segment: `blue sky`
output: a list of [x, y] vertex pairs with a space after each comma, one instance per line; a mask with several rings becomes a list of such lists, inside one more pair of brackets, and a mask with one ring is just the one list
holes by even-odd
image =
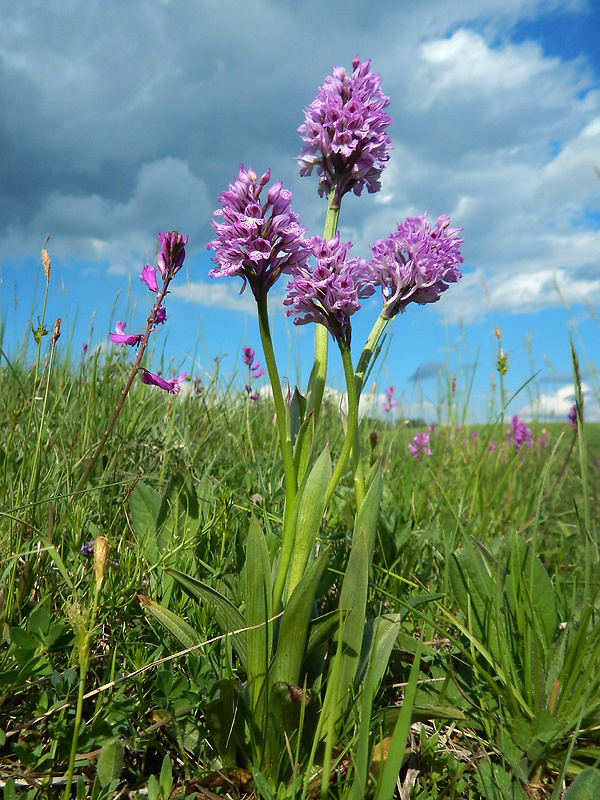
[[[465, 238], [463, 279], [435, 305], [411, 308], [395, 320], [387, 356], [377, 371], [376, 400], [391, 383], [403, 402], [398, 414], [434, 416], [446, 375], [458, 370], [458, 392], [465, 397], [476, 365], [469, 403], [472, 419], [487, 419], [497, 345], [495, 326], [501, 327], [504, 351], [510, 351], [508, 390], [514, 393], [536, 371], [539, 377], [513, 400], [511, 413], [563, 418], [571, 404], [569, 328], [580, 350], [587, 393], [587, 419], [600, 419], [597, 395], [599, 358], [600, 234], [600, 11], [598, 2], [517, 0], [428, 0], [418, 3], [383, 0], [376, 7], [358, 0], [330, 1], [161, 0], [157, 3], [67, 0], [55, 5], [0, 0], [4, 20], [0, 37], [0, 271], [5, 350], [13, 352], [23, 338], [29, 316], [41, 313], [40, 251], [48, 234], [52, 269], [47, 319], [63, 318], [63, 349], [72, 333], [72, 358], [78, 358], [92, 324], [91, 346], [105, 346], [111, 320], [126, 319], [130, 330], [143, 330], [150, 295], [136, 278], [145, 262], [154, 257], [157, 232], [175, 229], [189, 235], [188, 258], [167, 305], [168, 322], [156, 335], [155, 346], [176, 367], [202, 377], [213, 371], [218, 356], [224, 377], [241, 372], [241, 345], [260, 347], [251, 295], [239, 295], [238, 279], [209, 280], [210, 218], [240, 162], [281, 179], [294, 195], [293, 206], [312, 236], [322, 232], [326, 204], [318, 197], [316, 178], [299, 178], [295, 158], [302, 144], [297, 133], [306, 108], [334, 64], [349, 68], [356, 52], [382, 75], [382, 89], [390, 98], [392, 153], [380, 194], [344, 197], [340, 222], [342, 238], [354, 241], [353, 254], [369, 257], [369, 246], [407, 216], [448, 213]], [[296, 328], [283, 317], [279, 292], [273, 292], [273, 327], [282, 375], [305, 383], [311, 367], [312, 327]], [[379, 309], [373, 297], [356, 316], [352, 343], [357, 355]], [[341, 388], [339, 360], [332, 358], [330, 384]]]

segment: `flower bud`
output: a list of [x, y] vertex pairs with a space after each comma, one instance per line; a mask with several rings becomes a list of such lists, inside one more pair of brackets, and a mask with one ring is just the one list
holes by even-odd
[[94, 572], [98, 590], [100, 588], [103, 582], [106, 569], [109, 557], [109, 544], [108, 539], [102, 536], [96, 538], [94, 545]]

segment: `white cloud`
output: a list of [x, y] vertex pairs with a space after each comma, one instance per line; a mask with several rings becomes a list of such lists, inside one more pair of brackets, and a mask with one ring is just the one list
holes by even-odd
[[240, 312], [256, 316], [256, 304], [252, 295], [248, 288], [240, 295], [238, 290], [242, 285], [241, 281], [235, 281], [235, 287], [233, 281], [222, 281], [216, 279], [210, 282], [189, 282], [183, 285], [173, 285], [171, 290], [172, 295], [187, 302], [192, 302], [205, 307], [213, 306], [226, 310]]
[[[518, 415], [528, 420], [535, 419], [561, 421], [567, 421], [567, 416], [575, 401], [574, 384], [567, 384], [550, 393], [540, 394], [535, 400], [522, 408]], [[584, 399], [584, 419], [590, 422], [596, 422], [600, 420], [600, 409], [597, 398], [589, 385], [582, 383], [582, 392]]]

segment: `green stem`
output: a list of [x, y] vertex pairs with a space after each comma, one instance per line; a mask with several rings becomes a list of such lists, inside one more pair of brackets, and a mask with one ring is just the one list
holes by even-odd
[[[317, 323], [315, 329], [315, 359], [309, 382], [309, 387], [307, 400], [306, 415], [314, 411], [315, 425], [318, 418], [322, 402], [326, 379], [328, 356], [328, 332], [325, 326]], [[323, 237], [327, 241], [336, 235], [339, 219], [340, 209], [332, 207], [335, 194], [335, 188], [330, 191]]]
[[[375, 323], [368, 337], [360, 357], [354, 376], [355, 391], [358, 404], [371, 363], [377, 351], [379, 341], [390, 323], [389, 319], [380, 314]], [[365, 495], [364, 479], [365, 471], [362, 464], [360, 443], [357, 426], [354, 438], [353, 457], [355, 474], [354, 478], [357, 508], [357, 512]]]
[[285, 480], [285, 502], [282, 540], [273, 589], [273, 609], [279, 611], [292, 552], [295, 529], [293, 509], [297, 491], [297, 478], [294, 464], [291, 434], [287, 421], [288, 417], [273, 347], [269, 323], [267, 298], [266, 293], [257, 299], [259, 328], [265, 361], [272, 389], [276, 413], [276, 420], [280, 441]]
[[380, 314], [374, 324], [365, 344], [362, 352], [355, 372], [356, 393], [359, 398], [364, 386], [364, 382], [374, 355], [377, 350], [378, 343], [389, 324], [391, 320]]
[[[328, 504], [340, 480], [354, 444], [356, 434], [358, 418], [358, 400], [356, 390], [355, 374], [352, 362], [350, 348], [343, 342], [338, 340], [343, 365], [348, 397], [348, 412], [346, 432], [342, 450], [328, 485], [326, 496], [326, 505]], [[365, 497], [364, 479], [361, 474], [355, 484], [357, 493], [356, 499], [358, 509]]]
[[83, 713], [83, 705], [91, 645], [92, 634], [95, 624], [99, 602], [99, 598], [102, 582], [96, 581], [92, 611], [87, 632], [79, 648], [79, 660], [80, 664], [78, 694], [73, 733], [66, 783], [63, 798], [67, 800], [71, 797], [71, 790], [77, 751], [78, 739]]

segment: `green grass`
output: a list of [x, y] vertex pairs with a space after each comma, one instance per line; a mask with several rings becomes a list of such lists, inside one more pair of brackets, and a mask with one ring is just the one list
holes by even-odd
[[[181, 797], [193, 797], [199, 781], [206, 790], [241, 797], [255, 788], [249, 764], [234, 749], [227, 764], [219, 754], [209, 708], [232, 673], [243, 683], [245, 675], [208, 604], [192, 602], [164, 568], [196, 575], [241, 608], [246, 539], [252, 515], [261, 523], [271, 553], [278, 545], [284, 498], [276, 428], [268, 400], [253, 403], [218, 379], [177, 397], [135, 383], [115, 427], [82, 492], [72, 494], [117, 402], [129, 368], [128, 356], [116, 350], [103, 360], [91, 358], [75, 369], [58, 357], [41, 361], [38, 373], [20, 360], [3, 359], [0, 371], [0, 501], [0, 622], [0, 757], [6, 796], [60, 797], [73, 738], [82, 638], [95, 612], [75, 766], [80, 796], [112, 796], [125, 786], [165, 794], [170, 775]], [[511, 792], [537, 791], [539, 797], [559, 797], [563, 778], [569, 783], [581, 769], [599, 764], [600, 661], [588, 663], [583, 652], [598, 633], [597, 609], [600, 424], [585, 423], [586, 451], [581, 454], [567, 421], [532, 425], [536, 443], [545, 427], [550, 441], [515, 453], [506, 441], [507, 422], [461, 428], [439, 424], [431, 434], [432, 457], [413, 459], [407, 448], [418, 428], [363, 419], [359, 429], [365, 459], [382, 463], [384, 483], [367, 604], [369, 615], [401, 613], [403, 630], [393, 646], [389, 669], [373, 702], [371, 732], [361, 733], [359, 710], [349, 710], [343, 748], [332, 753], [338, 769], [330, 791], [343, 798], [346, 776], [352, 776], [360, 736], [370, 736], [366, 750], [376, 762], [377, 742], [385, 748], [419, 637], [424, 638], [410, 743], [417, 772], [402, 771], [406, 785], [415, 777], [410, 797], [489, 798], [509, 785]], [[320, 531], [320, 544], [333, 552], [317, 593], [320, 614], [336, 607], [354, 519], [354, 491], [349, 470], [334, 495]], [[513, 542], [525, 542], [547, 571], [557, 610], [556, 638], [540, 657], [536, 589], [514, 565]], [[187, 621], [207, 644], [190, 655], [162, 661], [183, 648], [139, 602], [139, 594], [150, 598]], [[486, 548], [490, 593], [483, 628], [477, 622], [475, 539]], [[82, 553], [81, 546], [101, 536], [109, 540], [109, 559], [96, 613], [93, 558]], [[339, 425], [337, 407], [325, 404], [314, 441], [317, 454]], [[463, 606], [456, 558], [468, 561], [470, 606]], [[538, 655], [551, 683], [528, 694]], [[295, 796], [295, 783], [271, 788], [254, 775], [260, 793]], [[540, 732], [527, 716], [529, 707], [546, 723]], [[518, 647], [517, 637], [531, 635], [529, 650]], [[102, 747], [101, 777], [92, 789]], [[550, 724], [561, 708], [560, 731]], [[578, 626], [588, 637], [576, 641]], [[571, 697], [560, 694], [567, 681]]]

